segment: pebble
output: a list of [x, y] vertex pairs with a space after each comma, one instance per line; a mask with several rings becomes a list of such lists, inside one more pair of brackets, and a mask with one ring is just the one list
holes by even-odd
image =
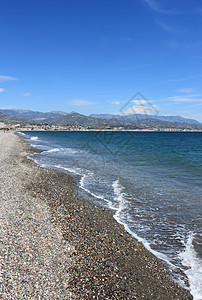
[[26, 157], [39, 150], [31, 147], [20, 137], [12, 133], [0, 134], [0, 144], [1, 148], [0, 159], [0, 199], [1, 203], [0, 208], [1, 231], [0, 258], [1, 265], [0, 282], [0, 299], [121, 299], [153, 299], [174, 300], [193, 299], [189, 292], [175, 284], [167, 275], [160, 260], [152, 254], [137, 240], [125, 231], [124, 227], [116, 222], [111, 211], [99, 206], [79, 197], [75, 191], [75, 182], [71, 176], [52, 170], [40, 167], [31, 160]]

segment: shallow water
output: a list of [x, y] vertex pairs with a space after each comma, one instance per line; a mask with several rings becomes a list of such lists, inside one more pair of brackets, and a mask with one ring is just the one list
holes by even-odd
[[202, 171], [202, 160], [201, 156], [202, 142], [202, 134], [189, 132], [183, 133], [143, 132], [23, 132], [24, 136], [33, 145], [43, 150], [41, 154], [32, 155], [33, 159], [45, 167], [51, 167], [72, 174], [77, 180], [79, 194], [98, 204], [108, 207], [114, 211], [114, 216], [118, 222], [124, 224], [127, 230], [144, 243], [147, 248], [160, 258], [164, 260], [172, 278], [183, 286], [189, 287], [195, 299], [202, 299], [202, 254], [201, 250], [202, 240], [201, 224], [202, 202], [202, 187], [201, 183]]

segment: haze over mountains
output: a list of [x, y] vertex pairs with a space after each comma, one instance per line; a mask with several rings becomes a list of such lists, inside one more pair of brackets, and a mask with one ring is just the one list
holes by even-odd
[[179, 116], [161, 116], [155, 115], [157, 116], [151, 115], [138, 114], [132, 115], [125, 115], [127, 116], [121, 115], [103, 114], [92, 114], [91, 117], [108, 119], [115, 118], [122, 120], [134, 121], [146, 119], [152, 119], [164, 121], [170, 122], [174, 122], [192, 124], [200, 124], [199, 122], [193, 119], [184, 118]]
[[174, 128], [181, 128], [200, 129], [201, 125], [198, 121], [191, 119], [184, 118], [179, 116], [158, 116], [138, 114], [132, 115], [123, 115], [101, 114], [94, 114], [87, 116], [74, 112], [69, 113], [61, 111], [43, 112], [34, 111], [21, 109], [0, 109], [0, 122], [21, 123], [43, 124], [54, 125], [60, 125], [71, 126], [75, 125], [84, 126], [90, 128], [109, 128], [120, 127], [133, 129], [142, 128], [166, 128], [170, 127]]

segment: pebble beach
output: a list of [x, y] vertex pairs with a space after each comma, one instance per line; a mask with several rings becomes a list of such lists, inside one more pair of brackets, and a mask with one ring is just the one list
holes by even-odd
[[193, 299], [190, 293], [172, 281], [168, 276], [161, 262], [130, 234], [126, 232], [123, 226], [114, 219], [112, 212], [78, 196], [76, 192], [74, 179], [69, 175], [50, 169], [40, 167], [29, 158], [31, 154], [40, 150], [33, 148], [21, 137], [14, 133], [0, 133], [0, 224], [1, 228], [0, 261], [1, 265], [0, 276], [0, 299], [164, 299]]

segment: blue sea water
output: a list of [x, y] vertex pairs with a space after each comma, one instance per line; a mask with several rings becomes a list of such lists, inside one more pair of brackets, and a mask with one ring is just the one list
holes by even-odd
[[33, 154], [32, 159], [44, 167], [51, 167], [70, 174], [76, 178], [78, 193], [89, 200], [113, 210], [115, 219], [124, 225], [127, 230], [142, 242], [152, 252], [164, 261], [171, 277], [181, 285], [189, 289], [196, 300], [202, 299], [202, 233], [201, 229], [202, 201], [202, 133], [191, 132], [71, 132], [24, 132], [18, 133], [25, 137], [32, 145], [43, 150], [41, 154]]

